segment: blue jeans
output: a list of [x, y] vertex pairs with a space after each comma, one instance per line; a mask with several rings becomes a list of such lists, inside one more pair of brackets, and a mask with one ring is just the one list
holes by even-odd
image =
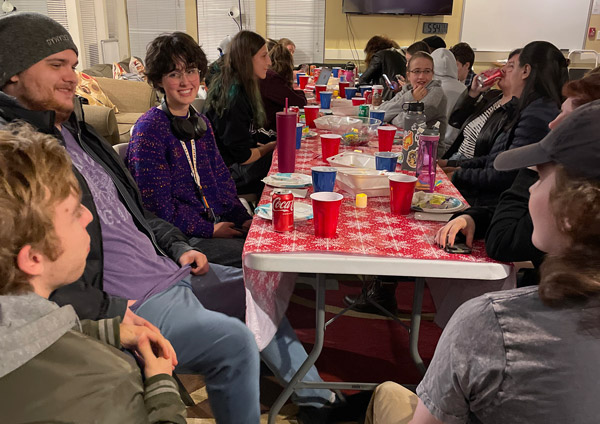
[[[137, 313], [159, 327], [173, 345], [178, 355], [180, 370], [201, 373], [205, 375], [211, 406], [218, 422], [251, 422], [254, 407], [258, 412], [258, 371], [243, 375], [237, 375], [238, 379], [234, 381], [228, 378], [215, 382], [226, 399], [222, 399], [219, 390], [213, 396], [212, 381], [196, 359], [204, 350], [211, 350], [213, 341], [222, 342], [221, 337], [231, 338], [231, 344], [239, 343], [230, 352], [226, 348], [210, 353], [217, 365], [227, 367], [232, 373], [236, 372], [235, 366], [254, 368], [254, 358], [246, 350], [254, 349], [256, 357], [258, 353], [254, 339], [245, 325], [235, 318], [243, 319], [245, 312], [245, 296], [242, 269], [211, 264], [209, 272], [202, 276], [194, 276], [179, 283], [166, 291], [152, 297], [138, 308]], [[261, 357], [282, 384], [287, 384], [306, 358], [307, 354], [288, 321], [284, 317], [273, 340], [261, 353]], [[332, 394], [330, 390], [303, 389], [296, 391], [292, 399], [296, 404], [319, 407], [331, 400]], [[227, 400], [234, 391], [238, 402], [235, 408], [223, 407], [225, 415], [219, 415], [220, 405], [227, 405]], [[304, 380], [313, 381], [322, 381], [315, 367], [311, 367]], [[219, 417], [229, 417], [235, 410], [248, 411], [242, 418], [231, 420]], [[170, 332], [166, 333], [158, 322], [166, 326], [172, 320]], [[215, 325], [207, 327], [204, 315], [208, 315]], [[256, 405], [249, 405], [252, 401], [250, 395], [256, 395]], [[189, 334], [200, 334], [197, 339], [191, 338]], [[241, 352], [235, 353], [242, 345], [246, 346]], [[172, 315], [166, 318], [164, 311]], [[179, 298], [184, 298], [187, 303], [181, 302]], [[247, 398], [248, 408], [246, 403], [240, 403]], [[246, 398], [246, 392], [252, 392]], [[197, 321], [191, 318], [198, 316]], [[253, 381], [250, 374], [255, 375]]]

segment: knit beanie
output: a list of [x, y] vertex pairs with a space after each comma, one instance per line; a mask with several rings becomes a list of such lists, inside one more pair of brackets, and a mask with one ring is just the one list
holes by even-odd
[[0, 88], [4, 87], [11, 77], [29, 68], [38, 62], [51, 55], [69, 49], [74, 50], [78, 54], [77, 48], [70, 35], [64, 27], [52, 19], [42, 14], [29, 12], [12, 12], [0, 17]]

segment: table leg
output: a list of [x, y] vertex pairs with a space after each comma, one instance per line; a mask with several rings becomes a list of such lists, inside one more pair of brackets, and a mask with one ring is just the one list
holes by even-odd
[[417, 368], [422, 375], [426, 373], [426, 368], [420, 355], [418, 350], [419, 328], [420, 330], [421, 315], [425, 282], [425, 278], [416, 278], [411, 317], [411, 321], [409, 337], [409, 347], [410, 355]]
[[310, 368], [314, 365], [322, 350], [324, 340], [325, 322], [325, 274], [317, 274], [316, 279], [315, 313], [316, 321], [315, 343], [313, 348], [305, 361], [295, 374], [271, 407], [269, 413], [268, 424], [276, 424], [276, 418], [280, 410], [291, 395], [296, 387], [301, 381]]

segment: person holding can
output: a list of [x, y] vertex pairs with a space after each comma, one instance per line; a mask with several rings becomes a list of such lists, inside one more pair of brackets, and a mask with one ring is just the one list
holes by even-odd
[[384, 87], [382, 96], [383, 100], [388, 100], [392, 98], [394, 94], [393, 90], [387, 86], [386, 82], [383, 76], [385, 74], [389, 79], [394, 80], [396, 75], [400, 75], [404, 76], [406, 72], [406, 59], [399, 49], [398, 43], [384, 36], [375, 35], [370, 39], [364, 49], [365, 55], [365, 63], [367, 68], [362, 74], [359, 79], [359, 85], [381, 85]]

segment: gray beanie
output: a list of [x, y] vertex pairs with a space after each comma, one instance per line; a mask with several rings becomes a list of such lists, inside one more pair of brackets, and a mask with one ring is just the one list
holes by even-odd
[[77, 54], [78, 50], [67, 30], [57, 22], [46, 16], [38, 13], [22, 12], [11, 12], [0, 18], [0, 88], [4, 87], [11, 77], [27, 69], [38, 62], [51, 55], [71, 48]]

